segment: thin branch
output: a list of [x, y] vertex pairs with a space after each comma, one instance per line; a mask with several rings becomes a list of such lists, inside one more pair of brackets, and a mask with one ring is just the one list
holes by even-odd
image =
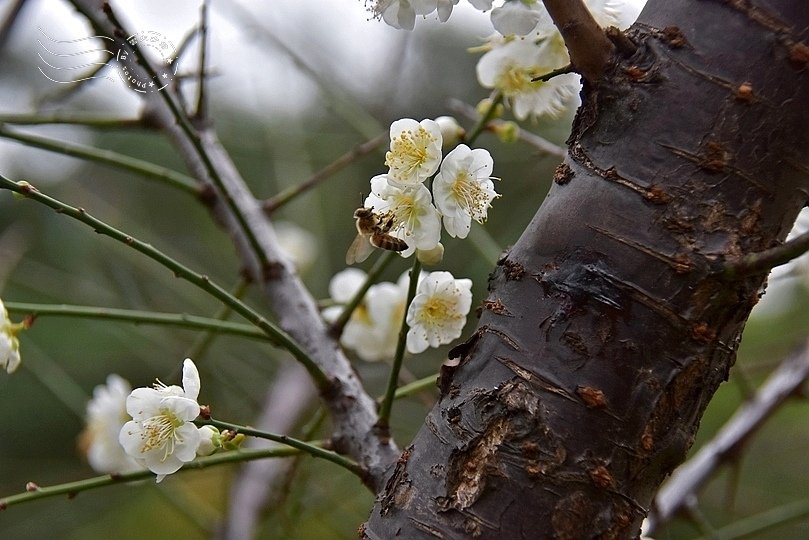
[[[213, 130], [208, 127], [190, 135], [184, 127], [179, 125], [171, 108], [164, 99], [163, 92], [142, 94], [150, 119], [165, 132], [193, 175], [206, 181], [209, 175], [207, 166], [197, 149], [201, 145], [223, 181], [243, 217], [247, 219], [264, 255], [261, 259], [252, 252], [254, 247], [230, 207], [213, 193], [208, 203], [211, 213], [233, 239], [246, 272], [259, 287], [264, 299], [276, 316], [279, 326], [305, 346], [318, 366], [335, 382], [332, 393], [321, 397], [332, 415], [333, 439], [339, 448], [369, 470], [366, 481], [377, 489], [381, 488], [388, 467], [398, 458], [399, 452], [394, 442], [375, 435], [373, 427], [377, 420], [375, 402], [363, 387], [348, 359], [328, 333], [314, 299], [281, 251], [275, 231], [262, 208], [247, 186]], [[113, 35], [120, 33], [112, 27], [95, 0], [71, 0], [78, 10], [87, 17], [99, 34]], [[270, 268], [261, 265], [261, 260], [273, 261]], [[377, 125], [370, 135], [378, 134], [382, 127]]]
[[332, 451], [323, 449], [319, 446], [299, 440], [295, 438], [255, 429], [210, 418], [196, 421], [197, 425], [211, 425], [220, 429], [224, 429], [250, 436], [261, 438], [292, 447], [310, 455], [313, 457], [320, 458], [333, 463], [351, 472], [355, 475], [362, 479], [365, 475], [363, 469], [355, 462], [343, 456]]
[[775, 247], [756, 253], [747, 254], [734, 261], [728, 261], [724, 269], [724, 277], [735, 278], [770, 272], [771, 268], [786, 264], [809, 251], [809, 231], [802, 234]]
[[286, 349], [305, 366], [321, 391], [327, 391], [331, 386], [331, 381], [288, 334], [274, 325], [249, 306], [233, 296], [207, 276], [195, 272], [156, 248], [125, 233], [88, 214], [84, 209], [72, 207], [42, 193], [28, 183], [16, 183], [0, 175], [0, 188], [10, 190], [43, 204], [63, 214], [82, 222], [91, 227], [98, 233], [112, 238], [142, 253], [173, 272], [176, 276], [193, 284], [230, 307], [264, 332], [277, 345]]
[[605, 71], [614, 53], [614, 46], [588, 10], [583, 0], [543, 0], [544, 5], [560, 32], [565, 42], [573, 65], [576, 71], [582, 75], [585, 80], [593, 84], [597, 83]]
[[[541, 152], [563, 158], [566, 154], [566, 149], [547, 140], [540, 136], [521, 128], [519, 132], [518, 138], [524, 142], [534, 147]], [[480, 119], [480, 115], [474, 107], [457, 99], [453, 98], [449, 100], [449, 106], [450, 110], [457, 114], [476, 122]], [[486, 129], [493, 130], [505, 122], [501, 120], [491, 120]]]
[[50, 114], [8, 114], [0, 115], [0, 124], [31, 125], [44, 125], [65, 124], [83, 126], [102, 129], [116, 129], [147, 128], [151, 127], [141, 119], [133, 118], [112, 118], [104, 116], [89, 114], [74, 114], [52, 113]]
[[201, 191], [195, 179], [171, 169], [112, 151], [99, 149], [91, 147], [13, 131], [0, 124], [0, 137], [15, 140], [26, 145], [114, 167], [132, 172], [151, 179], [158, 180], [195, 196], [199, 196]]
[[342, 334], [345, 326], [353, 313], [363, 300], [367, 292], [372, 285], [377, 282], [380, 276], [395, 258], [398, 254], [395, 252], [386, 251], [382, 256], [378, 258], [368, 273], [364, 282], [343, 310], [338, 318], [332, 325], [330, 329], [331, 334], [337, 338]]
[[201, 19], [200, 24], [201, 28], [200, 37], [200, 50], [198, 74], [197, 100], [194, 115], [195, 121], [204, 121], [207, 117], [207, 95], [205, 94], [206, 80], [205, 70], [206, 64], [208, 28], [208, 1], [204, 0], [201, 7]]
[[[72, 498], [81, 492], [108, 486], [152, 478], [155, 474], [147, 470], [110, 475], [105, 475], [52, 486], [37, 486], [30, 491], [10, 496], [0, 499], [0, 511], [5, 510], [9, 507], [31, 501], [63, 495]], [[188, 463], [184, 464], [180, 471], [198, 470], [214, 466], [267, 458], [286, 457], [297, 455], [301, 453], [300, 449], [289, 447], [264, 449], [246, 449], [216, 454], [211, 456], [198, 458]], [[314, 441], [306, 443], [313, 446], [321, 443]]]
[[530, 82], [546, 82], [555, 77], [561, 75], [576, 72], [572, 64], [568, 64], [568, 65], [555, 69], [543, 75], [533, 78]]
[[[213, 182], [240, 228], [262, 268], [266, 271], [271, 267], [270, 262], [260, 244], [252, 227], [248, 224], [247, 219], [242, 210], [235, 202], [223, 179], [202, 142], [201, 136], [194, 127], [185, 111], [179, 106], [171, 92], [156, 92], [168, 109], [176, 122], [194, 149], [208, 176]], [[129, 47], [136, 57], [140, 66], [147, 74], [151, 80], [159, 80], [158, 75], [142, 51], [139, 47]], [[104, 3], [102, 8], [108, 19], [115, 29], [115, 36], [126, 36], [126, 31], [115, 14], [110, 4]]]
[[337, 159], [302, 182], [287, 189], [265, 201], [261, 204], [266, 212], [271, 213], [305, 192], [317, 186], [323, 181], [354, 162], [359, 158], [375, 150], [388, 141], [389, 135], [387, 131], [355, 147]]
[[732, 523], [715, 531], [710, 540], [732, 540], [749, 537], [786, 524], [793, 521], [809, 516], [809, 498], [785, 504], [743, 519], [737, 519]]
[[690, 459], [676, 470], [659, 491], [654, 501], [652, 511], [649, 516], [649, 532], [653, 534], [659, 526], [668, 521], [693, 498], [720, 465], [729, 459], [761, 426], [778, 408], [782, 403], [796, 392], [809, 377], [809, 343], [798, 353], [785, 360], [760, 388], [753, 399], [742, 406], [711, 441], [706, 444]]
[[491, 96], [489, 108], [480, 117], [466, 138], [466, 142], [471, 145], [488, 125], [490, 121], [494, 118], [496, 109], [503, 101], [503, 94], [499, 91], [494, 91]]
[[437, 384], [438, 374], [434, 374], [411, 382], [396, 389], [394, 399], [402, 399], [429, 389], [436, 390], [437, 388]]
[[[409, 328], [407, 322], [407, 307], [403, 315], [395, 354], [389, 376], [386, 391], [380, 407], [379, 418], [376, 426], [384, 436], [389, 436], [389, 421], [393, 403], [399, 379], [399, 372], [401, 368], [405, 349], [407, 332]], [[421, 269], [421, 265], [417, 257], [414, 257], [414, 262], [409, 277], [409, 284], [407, 297], [405, 306], [410, 306], [415, 296], [419, 276]]]
[[[202, 358], [206, 351], [212, 344], [218, 333], [212, 330], [209, 330], [197, 336], [195, 340], [188, 349], [184, 357], [188, 358], [197, 359]], [[242, 278], [231, 291], [232, 295], [241, 300], [247, 289], [250, 283], [248, 279]], [[219, 321], [225, 321], [232, 313], [232, 309], [226, 305], [222, 305], [213, 318]]]
[[216, 319], [185, 314], [163, 313], [146, 311], [87, 306], [5, 302], [8, 311], [14, 313], [26, 313], [37, 319], [47, 316], [124, 321], [142, 324], [148, 324], [183, 327], [189, 329], [204, 330], [216, 334], [229, 334], [256, 339], [267, 340], [276, 343], [276, 339], [268, 337], [265, 332], [253, 326]]

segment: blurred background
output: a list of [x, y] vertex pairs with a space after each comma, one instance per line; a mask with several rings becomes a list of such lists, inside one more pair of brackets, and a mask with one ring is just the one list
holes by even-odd
[[[398, 31], [370, 18], [360, 0], [276, 1], [269, 3], [211, 2], [209, 14], [209, 114], [222, 141], [254, 193], [263, 199], [297, 184], [357, 145], [381, 134], [399, 117], [430, 118], [452, 113], [450, 98], [473, 106], [489, 93], [475, 81], [476, 55], [467, 53], [491, 32], [488, 17], [461, 3], [447, 24], [418, 19], [415, 33]], [[110, 373], [118, 373], [137, 387], [151, 384], [156, 376], [168, 384], [179, 382], [179, 365], [200, 337], [191, 330], [42, 316], [21, 338], [23, 365], [12, 377], [0, 372], [0, 497], [22, 492], [27, 481], [51, 485], [95, 476], [77, 448], [88, 398]], [[141, 255], [41, 206], [0, 192], [0, 296], [5, 301], [87, 305], [213, 316], [220, 305]], [[15, 180], [27, 180], [44, 191], [150, 243], [228, 288], [240, 282], [240, 267], [230, 241], [193, 197], [136, 175], [0, 138], [0, 173]], [[0, 513], [0, 537], [34, 539], [143, 538], [209, 538], [222, 522], [235, 465], [171, 476], [159, 485], [149, 481], [24, 504]], [[94, 35], [90, 27], [70, 6], [58, 0], [0, 0], [0, 22], [20, 7], [12, 27], [0, 30], [0, 117], [23, 114], [91, 114], [108, 118], [137, 118], [140, 102], [112, 68], [79, 86], [54, 82], [75, 80], [75, 57], [54, 58], [43, 51]], [[736, 467], [724, 467], [700, 497], [700, 509], [714, 527], [807, 497], [809, 474], [803, 458], [809, 445], [808, 403], [796, 399], [780, 410], [745, 448]], [[445, 257], [440, 269], [474, 280], [475, 306], [484, 298], [492, 253], [514, 242], [545, 196], [558, 159], [522, 142], [506, 144], [486, 133], [476, 143], [492, 152], [501, 198], [495, 201], [485, 228], [493, 242], [445, 239]], [[344, 268], [345, 251], [355, 234], [352, 214], [373, 175], [385, 172], [384, 147], [363, 157], [279, 210], [273, 217], [305, 231], [292, 242], [302, 253], [301, 274], [316, 298], [327, 299], [329, 278]], [[748, 327], [731, 381], [721, 387], [704, 418], [695, 450], [715, 433], [747, 395], [790, 352], [805, 340], [809, 326], [809, 296], [802, 263], [778, 274]], [[374, 497], [340, 468], [304, 458], [280, 506], [266, 509], [259, 538], [350, 539], [370, 510]], [[196, 362], [202, 375], [201, 402], [212, 404], [218, 418], [249, 424], [257, 417], [273, 376], [290, 357], [262, 342], [221, 335]], [[181, 161], [164, 137], [145, 129], [13, 125], [6, 129], [115, 151], [185, 172]], [[201, 1], [141, 1], [137, 3], [110, 2], [130, 29], [159, 32], [177, 46], [199, 21]], [[403, 446], [418, 429], [435, 396], [431, 390], [396, 403], [393, 418], [394, 435]], [[525, 124], [524, 128], [563, 146], [574, 112]], [[404, 360], [414, 378], [435, 373], [446, 355], [446, 347]], [[355, 366], [373, 395], [382, 393], [388, 365], [356, 361]], [[799, 539], [809, 537], [809, 517], [800, 517], [755, 538]], [[686, 521], [676, 521], [656, 538], [696, 538], [704, 533]], [[192, 40], [177, 75], [192, 74], [197, 70], [199, 40]], [[410, 263], [396, 260], [382, 278], [394, 282]], [[181, 86], [192, 101], [197, 87], [190, 79]], [[247, 302], [262, 308], [262, 301], [248, 289]], [[294, 435], [317, 413], [314, 403]], [[84, 54], [83, 63], [106, 59]], [[313, 437], [328, 435], [327, 422]], [[472, 313], [465, 334], [475, 327]], [[473, 123], [458, 115], [467, 129]]]

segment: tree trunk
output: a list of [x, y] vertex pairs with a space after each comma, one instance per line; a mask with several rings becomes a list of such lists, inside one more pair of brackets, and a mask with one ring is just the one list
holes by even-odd
[[466, 344], [453, 350], [461, 365], [443, 370], [441, 398], [391, 473], [361, 534], [370, 539], [531, 538], [635, 538], [659, 484], [685, 457], [709, 400], [730, 370], [744, 325], [766, 277], [730, 270], [739, 257], [773, 247], [783, 240], [809, 193], [809, 11], [804, 0], [651, 0], [636, 24], [626, 33], [637, 48], [618, 42], [618, 58], [598, 86], [585, 88], [564, 164], [557, 169], [554, 186], [529, 226], [493, 272], [478, 329]]

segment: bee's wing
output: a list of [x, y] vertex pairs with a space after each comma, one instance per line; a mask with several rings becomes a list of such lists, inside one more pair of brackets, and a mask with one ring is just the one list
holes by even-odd
[[346, 264], [349, 265], [356, 263], [362, 262], [367, 259], [372, 252], [374, 248], [369, 239], [368, 236], [362, 234], [358, 234], [350, 245], [346, 254]]

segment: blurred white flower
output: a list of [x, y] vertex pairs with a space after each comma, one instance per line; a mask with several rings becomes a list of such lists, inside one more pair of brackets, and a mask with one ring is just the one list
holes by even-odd
[[25, 326], [21, 323], [15, 324], [10, 321], [7, 311], [1, 299], [0, 301], [0, 369], [5, 369], [9, 374], [14, 372], [19, 366], [21, 362], [17, 333]]
[[386, 175], [378, 175], [371, 179], [371, 193], [366, 199], [364, 204], [365, 208], [371, 208], [385, 220], [392, 219], [392, 224], [389, 234], [405, 241], [409, 248], [400, 253], [407, 258], [417, 249], [424, 250], [430, 250], [436, 247], [440, 240], [440, 222], [438, 210], [433, 206], [430, 191], [422, 184], [418, 184], [410, 188], [402, 188], [391, 185]]
[[552, 45], [552, 39], [537, 44], [527, 39], [515, 39], [500, 42], [493, 40], [491, 50], [482, 56], [477, 65], [477, 74], [480, 84], [485, 87], [499, 89], [510, 103], [515, 116], [520, 120], [545, 115], [556, 116], [565, 109], [567, 103], [576, 95], [580, 88], [578, 75], [572, 74], [559, 75], [546, 82], [532, 82], [533, 78], [546, 74], [569, 63], [565, 52], [555, 49]]
[[469, 0], [469, 3], [475, 8], [482, 11], [487, 11], [491, 9], [493, 4], [493, 0]]
[[453, 116], [440, 116], [434, 119], [439, 127], [442, 137], [442, 148], [445, 149], [454, 147], [462, 138], [465, 134], [465, 130]]
[[437, 170], [442, 156], [442, 134], [439, 126], [434, 120], [426, 119], [419, 122], [412, 119], [402, 119], [393, 122], [390, 128], [390, 149], [386, 154], [385, 164], [389, 167], [388, 178], [391, 184], [400, 187], [413, 187], [422, 183]]
[[429, 347], [437, 347], [443, 344], [449, 343], [460, 336], [466, 321], [466, 316], [470, 310], [472, 297], [471, 290], [472, 282], [468, 279], [455, 279], [450, 272], [431, 272], [419, 282], [416, 295], [407, 312], [407, 323], [410, 327], [407, 336], [407, 350], [412, 353], [421, 353]]
[[290, 259], [299, 273], [304, 272], [309, 269], [318, 257], [318, 241], [315, 235], [291, 222], [279, 221], [274, 223], [275, 229], [281, 249]]
[[126, 409], [126, 400], [131, 390], [129, 382], [114, 373], [107, 377], [106, 384], [95, 386], [92, 399], [88, 402], [86, 410], [86, 427], [80, 438], [89, 464], [97, 472], [114, 474], [138, 470], [143, 468], [137, 461], [126, 453], [119, 441], [119, 436], [122, 426], [131, 418]]
[[126, 411], [133, 418], [120, 429], [119, 441], [127, 453], [139, 463], [155, 473], [159, 482], [167, 475], [175, 472], [181, 468], [183, 464], [193, 460], [201, 443], [201, 435], [193, 420], [199, 416], [200, 407], [196, 400], [200, 390], [200, 378], [196, 367], [190, 359], [185, 359], [183, 366], [183, 388], [175, 385], [168, 386], [158, 381], [153, 388], [137, 388], [126, 398]]
[[[397, 283], [383, 282], [371, 286], [345, 326], [340, 341], [343, 346], [356, 352], [359, 358], [371, 362], [393, 358], [397, 343], [399, 330], [404, 316], [408, 282], [406, 273]], [[332, 279], [329, 288], [332, 299], [341, 303], [347, 303], [357, 292], [365, 279], [365, 273], [357, 269], [350, 268], [336, 274]], [[323, 311], [323, 317], [330, 322], [336, 321], [345, 306], [333, 306]]]
[[462, 143], [449, 153], [442, 162], [440, 172], [436, 175], [433, 185], [433, 192], [437, 208], [442, 215], [444, 227], [452, 237], [466, 238], [469, 232], [472, 218], [482, 224], [486, 219], [488, 209], [492, 200], [497, 196], [490, 174], [493, 168], [493, 159], [486, 149], [471, 149]]

